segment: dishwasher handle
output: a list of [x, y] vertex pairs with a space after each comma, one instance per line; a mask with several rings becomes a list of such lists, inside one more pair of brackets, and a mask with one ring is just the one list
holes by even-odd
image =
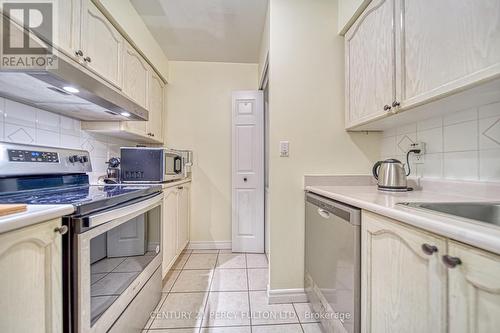
[[328, 212], [328, 211], [321, 208], [318, 208], [317, 213], [318, 211], [318, 213], [322, 218], [329, 219], [330, 217], [330, 212]]
[[361, 210], [358, 208], [350, 206], [346, 204], [311, 193], [306, 193], [306, 201], [312, 204], [318, 208], [318, 214], [325, 219], [330, 217], [332, 214], [341, 219], [353, 225], [361, 225]]

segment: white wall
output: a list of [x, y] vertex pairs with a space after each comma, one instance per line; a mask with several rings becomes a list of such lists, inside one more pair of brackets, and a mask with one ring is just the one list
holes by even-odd
[[231, 93], [235, 90], [257, 90], [258, 64], [246, 64], [198, 62], [184, 62], [170, 61], [170, 83], [167, 90], [167, 110], [166, 131], [167, 145], [173, 148], [194, 150], [194, 159], [191, 204], [191, 218], [190, 237], [192, 241], [231, 241]]
[[0, 141], [28, 144], [52, 146], [76, 149], [81, 149], [89, 151], [93, 170], [91, 174], [91, 181], [96, 181], [99, 175], [104, 175], [107, 167], [105, 163], [111, 156], [119, 156], [119, 146], [134, 145], [134, 143], [94, 134], [81, 130], [81, 126], [80, 121], [6, 99], [0, 97]]
[[[344, 57], [343, 38], [337, 35], [337, 1], [327, 0], [271, 0], [270, 5], [270, 189], [270, 226], [271, 230], [270, 265], [270, 289], [303, 288], [304, 236], [304, 203], [303, 178], [305, 174], [369, 174], [374, 161], [378, 160], [380, 135], [363, 133], [349, 134], [344, 129]], [[278, 148], [280, 140], [290, 140], [290, 158], [280, 158]]]
[[343, 35], [353, 23], [355, 20], [372, 0], [338, 0], [338, 32]]
[[160, 73], [168, 80], [168, 61], [167, 57], [142, 20], [140, 16], [132, 5], [129, 0], [97, 0], [113, 17], [122, 28], [151, 62]]
[[259, 53], [259, 64], [258, 68], [259, 76], [259, 82], [261, 82], [264, 74], [265, 65], [269, 50], [270, 46], [269, 41], [270, 36], [269, 35], [269, 26], [270, 22], [269, 20], [270, 16], [269, 9], [269, 4], [268, 6], [265, 22], [264, 28], [262, 33], [261, 42]]
[[395, 158], [405, 161], [404, 150], [408, 143], [420, 141], [427, 143], [427, 152], [424, 157], [423, 164], [415, 165], [411, 158], [412, 170], [412, 175], [427, 178], [438, 178], [458, 180], [491, 181], [500, 181], [500, 103], [494, 103], [465, 110], [458, 110], [448, 116], [432, 118], [385, 131], [383, 135], [381, 154], [382, 159]]

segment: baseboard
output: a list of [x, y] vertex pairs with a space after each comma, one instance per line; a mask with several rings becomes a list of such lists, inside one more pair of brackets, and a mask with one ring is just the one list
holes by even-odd
[[267, 292], [269, 305], [270, 304], [296, 303], [308, 302], [307, 296], [303, 288], [291, 289], [278, 289], [270, 290], [268, 285], [268, 290]]
[[205, 249], [217, 249], [222, 250], [231, 249], [232, 247], [232, 242], [230, 241], [190, 241], [188, 245], [187, 244], [187, 248], [192, 250]]

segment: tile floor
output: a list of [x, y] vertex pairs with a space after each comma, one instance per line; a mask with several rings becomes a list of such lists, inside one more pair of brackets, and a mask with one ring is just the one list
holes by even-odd
[[322, 333], [320, 325], [312, 320], [308, 319], [308, 314], [312, 311], [307, 303], [268, 305], [266, 294], [268, 279], [268, 263], [265, 255], [257, 254], [239, 254], [224, 250], [186, 250], [179, 258], [168, 276], [163, 289], [163, 295], [151, 318], [146, 325], [143, 332], [154, 333], [270, 333], [278, 332], [289, 333]]

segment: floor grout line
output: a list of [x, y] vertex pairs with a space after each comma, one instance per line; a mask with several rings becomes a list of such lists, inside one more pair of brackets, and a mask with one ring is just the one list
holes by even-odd
[[298, 321], [300, 326], [303, 333], [305, 332], [301, 321], [296, 308], [294, 303], [291, 303]]
[[254, 332], [253, 331], [252, 326], [252, 312], [250, 298], [250, 288], [249, 283], [248, 266], [247, 255], [245, 252], [245, 269], [247, 281], [247, 291], [248, 307], [249, 313], [250, 329], [250, 333]]
[[207, 295], [205, 300], [205, 304], [203, 308], [202, 316], [200, 326], [198, 332], [201, 333], [202, 327], [203, 329], [203, 324], [205, 317], [206, 308], [207, 308], [210, 296], [212, 284], [214, 279], [215, 271], [215, 267], [217, 266], [220, 250], [218, 250], [217, 253], [214, 267], [212, 268], [213, 272], [212, 273], [210, 282], [208, 288]]

